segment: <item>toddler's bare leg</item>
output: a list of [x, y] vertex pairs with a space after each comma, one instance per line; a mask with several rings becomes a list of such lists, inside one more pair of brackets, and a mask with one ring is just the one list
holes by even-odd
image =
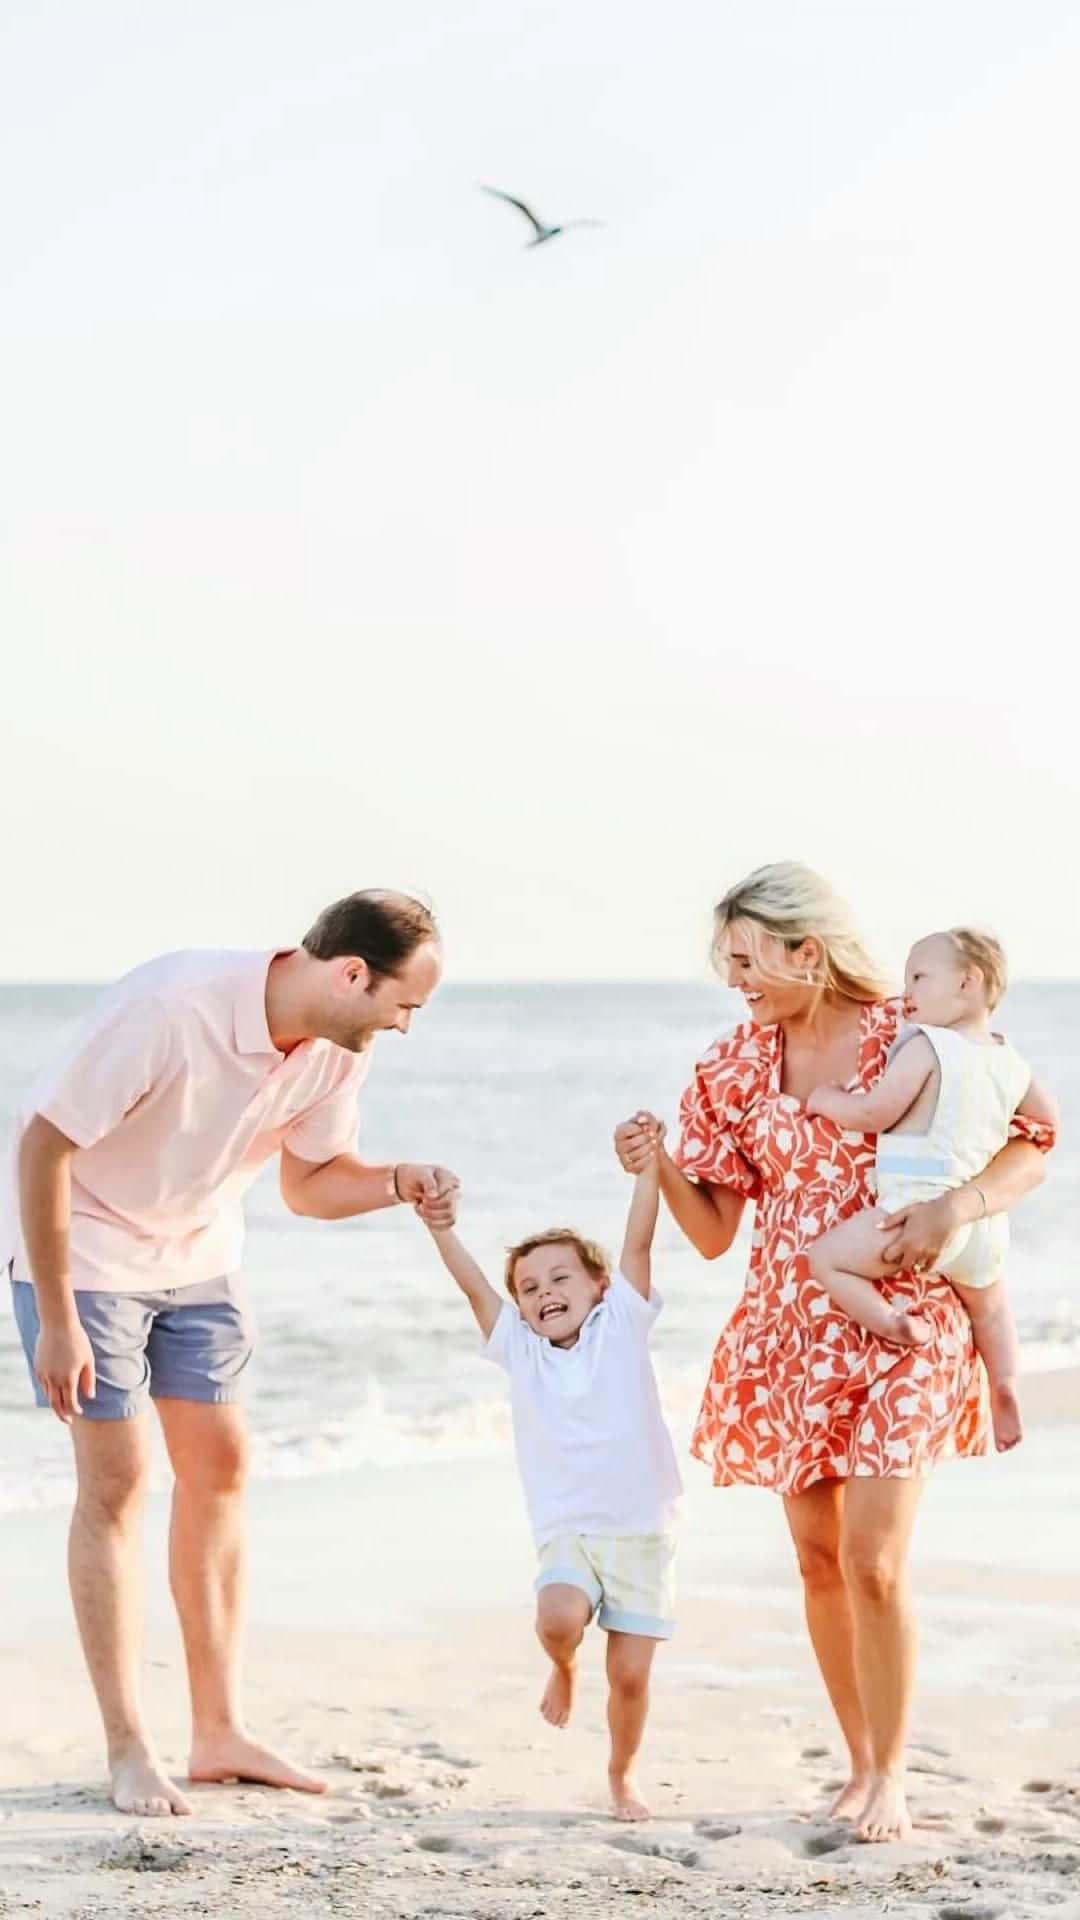
[[640, 1821], [652, 1817], [640, 1796], [632, 1770], [642, 1741], [648, 1706], [650, 1672], [657, 1642], [654, 1638], [609, 1629], [606, 1666], [609, 1685], [608, 1720], [611, 1738], [609, 1777], [613, 1810], [617, 1818], [624, 1821]]
[[872, 1282], [895, 1277], [894, 1272], [881, 1259], [882, 1236], [877, 1223], [885, 1217], [880, 1209], [869, 1209], [841, 1223], [813, 1245], [809, 1253], [810, 1274], [851, 1319], [866, 1329], [895, 1343], [907, 1346], [923, 1345], [931, 1338], [931, 1328], [924, 1318], [895, 1310]]
[[1017, 1445], [1023, 1437], [1023, 1430], [1018, 1388], [1019, 1350], [1016, 1328], [1004, 1281], [984, 1288], [971, 1288], [953, 1283], [971, 1320], [975, 1344], [986, 1368], [990, 1385], [993, 1428], [997, 1450], [1006, 1451]]
[[553, 1726], [563, 1728], [568, 1724], [576, 1690], [577, 1668], [577, 1651], [592, 1612], [590, 1600], [582, 1590], [567, 1583], [552, 1583], [538, 1592], [536, 1630], [542, 1646], [552, 1660], [552, 1669], [540, 1706], [541, 1715]]

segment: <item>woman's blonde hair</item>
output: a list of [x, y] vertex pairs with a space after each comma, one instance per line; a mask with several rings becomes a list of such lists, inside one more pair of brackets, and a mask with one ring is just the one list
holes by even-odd
[[822, 877], [799, 862], [778, 862], [759, 868], [725, 894], [715, 907], [711, 962], [719, 972], [732, 924], [745, 921], [755, 960], [765, 978], [784, 979], [791, 977], [768, 967], [763, 958], [757, 929], [780, 939], [791, 953], [811, 936], [820, 943], [822, 958], [813, 980], [826, 991], [861, 1002], [879, 1002], [889, 996], [889, 982], [870, 955], [854, 925], [850, 909]]

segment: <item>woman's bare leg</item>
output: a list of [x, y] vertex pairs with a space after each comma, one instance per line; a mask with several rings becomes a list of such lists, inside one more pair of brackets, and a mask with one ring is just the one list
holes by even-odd
[[845, 1482], [819, 1481], [804, 1493], [786, 1497], [784, 1505], [803, 1580], [806, 1617], [813, 1649], [850, 1756], [850, 1778], [831, 1810], [835, 1818], [855, 1818], [861, 1814], [872, 1787], [874, 1768], [870, 1736], [860, 1699], [854, 1652], [854, 1622], [839, 1558]]
[[924, 1482], [919, 1477], [902, 1478], [853, 1478], [846, 1483], [840, 1554], [854, 1625], [854, 1666], [871, 1752], [874, 1779], [857, 1825], [860, 1839], [882, 1841], [907, 1838], [911, 1830], [904, 1788], [904, 1747], [914, 1683], [916, 1639], [907, 1574], [907, 1558], [913, 1524]]

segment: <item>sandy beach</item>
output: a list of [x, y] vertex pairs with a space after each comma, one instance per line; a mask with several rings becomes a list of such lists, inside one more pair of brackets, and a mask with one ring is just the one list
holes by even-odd
[[[196, 1788], [191, 1820], [139, 1823], [113, 1813], [104, 1797], [95, 1713], [67, 1617], [61, 1512], [7, 1517], [1, 1627], [0, 1912], [55, 1916], [201, 1914], [530, 1917], [650, 1911], [660, 1916], [902, 1913], [914, 1920], [1080, 1918], [1080, 1544], [1075, 1491], [1080, 1475], [1080, 1372], [1028, 1382], [1029, 1440], [1014, 1456], [942, 1468], [926, 1498], [914, 1555], [923, 1635], [920, 1689], [910, 1749], [915, 1835], [908, 1845], [861, 1847], [824, 1812], [841, 1761], [804, 1636], [779, 1503], [750, 1489], [715, 1494], [690, 1462], [678, 1638], [659, 1654], [642, 1781], [657, 1818], [646, 1828], [622, 1829], [605, 1812], [600, 1635], [589, 1635], [579, 1709], [566, 1734], [547, 1728], [536, 1712], [545, 1667], [530, 1633], [531, 1551], [510, 1463], [263, 1484], [254, 1488], [250, 1711], [259, 1733], [326, 1772], [331, 1790], [320, 1800], [244, 1787]], [[168, 1763], [183, 1775], [186, 1725], [182, 1659], [161, 1578], [162, 1504], [149, 1513], [150, 1607], [146, 1696]]]

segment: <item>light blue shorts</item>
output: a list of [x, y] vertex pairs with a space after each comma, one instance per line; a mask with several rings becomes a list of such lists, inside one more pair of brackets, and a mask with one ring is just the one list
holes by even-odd
[[[95, 1357], [96, 1393], [82, 1399], [82, 1416], [96, 1420], [128, 1419], [140, 1411], [149, 1397], [230, 1404], [244, 1398], [244, 1378], [253, 1350], [253, 1319], [239, 1274], [175, 1289], [137, 1293], [78, 1290], [73, 1294], [77, 1313]], [[49, 1404], [34, 1371], [33, 1356], [40, 1326], [33, 1287], [29, 1282], [12, 1279], [14, 1310], [39, 1407]]]

